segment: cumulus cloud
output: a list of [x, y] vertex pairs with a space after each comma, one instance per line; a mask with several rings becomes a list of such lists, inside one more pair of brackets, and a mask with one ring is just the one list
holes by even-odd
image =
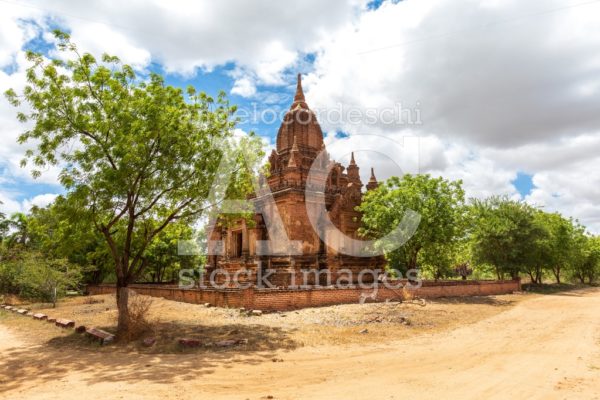
[[37, 33], [35, 26], [35, 22], [41, 19], [42, 13], [39, 9], [25, 8], [19, 4], [3, 3], [0, 15], [0, 68], [6, 67], [12, 65], [15, 61], [15, 56], [21, 49], [24, 43], [34, 38]]
[[[20, 164], [23, 159], [25, 151], [34, 147], [34, 143], [29, 143], [26, 145], [18, 144], [18, 136], [27, 129], [30, 125], [21, 123], [16, 119], [16, 109], [12, 107], [3, 96], [0, 100], [0, 121], [2, 146], [0, 146], [0, 179], [6, 182], [27, 181], [32, 182], [31, 172], [31, 168], [21, 168]], [[22, 92], [26, 84], [25, 71], [28, 65], [23, 52], [19, 52], [15, 54], [13, 71], [10, 73], [0, 70], [0, 94], [2, 94], [7, 90], [12, 88], [18, 93]], [[36, 182], [50, 184], [58, 184], [59, 168], [49, 165], [42, 175]], [[27, 104], [22, 104], [21, 111], [27, 112], [28, 108]]]
[[[308, 103], [315, 110], [331, 110], [341, 106], [342, 120], [320, 119], [335, 158], [346, 163], [353, 149], [364, 181], [368, 180], [371, 165], [381, 180], [417, 164], [419, 171], [463, 180], [468, 197], [480, 197], [496, 194], [521, 197], [513, 183], [519, 171], [532, 175], [534, 189], [524, 197], [527, 201], [580, 218], [590, 228], [599, 233], [600, 175], [596, 170], [600, 160], [600, 113], [596, 112], [600, 99], [600, 58], [597, 53], [600, 43], [600, 3], [551, 0], [520, 2], [516, 0], [424, 0], [386, 1], [376, 10], [367, 10], [363, 0], [308, 1], [291, 3], [275, 1], [172, 1], [84, 2], [67, 0], [50, 3], [30, 1], [27, 6], [5, 3], [0, 14], [0, 74], [0, 91], [10, 86], [19, 89], [24, 81], [21, 48], [42, 29], [47, 40], [49, 25], [67, 28], [83, 50], [113, 53], [142, 70], [157, 62], [165, 71], [186, 75], [231, 64], [232, 94], [255, 99], [260, 107], [287, 107], [289, 102], [277, 88], [291, 84], [293, 71], [311, 71], [303, 80]], [[28, 172], [17, 168], [23, 149], [14, 144], [16, 136], [23, 128], [14, 120], [14, 110], [0, 103], [0, 123], [4, 145], [0, 150], [0, 182], [24, 180]], [[369, 111], [401, 107], [418, 112], [420, 123], [384, 123], [380, 117], [373, 123], [348, 121], [349, 110]], [[412, 154], [403, 147], [404, 137], [421, 137], [419, 150]], [[4, 192], [4, 198], [15, 209], [25, 205]], [[56, 182], [56, 171], [51, 171], [42, 178]], [[338, 138], [340, 130], [350, 135]]]
[[281, 73], [296, 60], [297, 53], [315, 51], [315, 45], [331, 30], [347, 23], [362, 9], [366, 1], [352, 0], [336, 0], [330, 1], [308, 0], [294, 3], [266, 0], [249, 2], [241, 0], [221, 1], [202, 1], [178, 0], [169, 2], [136, 0], [124, 2], [106, 1], [89, 3], [73, 0], [64, 0], [50, 4], [39, 1], [31, 3], [72, 31], [73, 39], [84, 48], [116, 53], [129, 62], [148, 63], [152, 54], [152, 60], [161, 64], [167, 71], [185, 74], [193, 74], [196, 68], [211, 69], [216, 66], [231, 62], [246, 70], [253, 79], [266, 84], [282, 84]]
[[9, 216], [14, 213], [21, 212], [26, 213], [30, 211], [33, 206], [42, 207], [46, 207], [54, 201], [58, 195], [51, 193], [39, 195], [19, 201], [14, 199], [15, 193], [0, 193], [0, 207], [0, 211]]
[[[419, 104], [422, 109], [423, 129], [441, 136], [466, 138], [475, 143], [497, 147], [508, 147], [559, 137], [585, 133], [598, 127], [600, 117], [595, 106], [600, 100], [599, 58], [596, 52], [600, 44], [599, 3], [565, 9], [565, 1], [494, 2], [475, 0], [457, 2], [446, 0], [387, 2], [377, 10], [365, 13], [354, 26], [342, 29], [325, 44], [318, 58], [308, 95], [320, 106], [331, 106], [338, 103], [368, 107], [384, 107], [401, 101], [406, 107]], [[396, 130], [394, 126], [379, 125], [380, 130]]]
[[[352, 123], [347, 119], [339, 123], [322, 125], [329, 130], [342, 130], [353, 135], [368, 132], [393, 137], [400, 135], [418, 135], [430, 137], [439, 144], [431, 151], [424, 151], [420, 158], [427, 158], [423, 171], [463, 181], [468, 196], [481, 197], [500, 193], [519, 199], [520, 195], [513, 183], [519, 171], [532, 175], [534, 190], [524, 198], [532, 203], [578, 217], [595, 232], [600, 232], [597, 206], [600, 202], [600, 177], [593, 168], [599, 165], [600, 117], [596, 110], [600, 100], [600, 59], [597, 54], [600, 43], [600, 4], [553, 1], [491, 1], [471, 0], [460, 2], [445, 0], [409, 1], [386, 2], [377, 10], [365, 12], [353, 25], [342, 27], [323, 42], [312, 73], [305, 80], [308, 102], [316, 108], [325, 109], [340, 106], [362, 110], [389, 108], [396, 104], [419, 110], [423, 124]], [[431, 165], [437, 159], [440, 165]]]
[[243, 97], [249, 97], [253, 96], [256, 92], [256, 87], [253, 81], [246, 77], [241, 77], [243, 78], [236, 79], [232, 88], [231, 93], [239, 95]]

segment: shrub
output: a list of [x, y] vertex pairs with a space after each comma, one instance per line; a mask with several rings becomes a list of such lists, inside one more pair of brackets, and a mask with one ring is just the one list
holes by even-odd
[[5, 293], [17, 294], [22, 297], [29, 299], [51, 302], [55, 305], [58, 298], [63, 297], [68, 289], [77, 289], [82, 279], [82, 271], [80, 267], [70, 263], [64, 259], [49, 259], [36, 252], [24, 251], [17, 256], [0, 260], [0, 290]]
[[152, 303], [152, 299], [147, 296], [142, 296], [131, 290], [129, 292], [129, 299], [128, 303], [129, 315], [128, 331], [121, 337], [127, 341], [135, 340], [139, 338], [144, 334], [152, 330], [151, 325], [148, 320], [148, 316]]

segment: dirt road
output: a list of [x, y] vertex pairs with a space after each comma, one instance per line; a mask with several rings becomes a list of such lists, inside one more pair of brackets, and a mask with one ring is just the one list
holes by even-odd
[[5, 326], [0, 325], [0, 398], [21, 399], [155, 399], [171, 398], [180, 399], [387, 399], [600, 399], [600, 289], [588, 290], [533, 297], [498, 315], [458, 329], [385, 344], [306, 347], [287, 352], [265, 353], [241, 356], [219, 354], [203, 355], [152, 355], [81, 352], [62, 352], [46, 347], [28, 345]]

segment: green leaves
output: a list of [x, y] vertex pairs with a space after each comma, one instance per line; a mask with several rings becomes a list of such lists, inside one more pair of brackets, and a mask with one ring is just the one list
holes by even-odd
[[435, 275], [439, 275], [443, 269], [445, 274], [449, 268], [449, 255], [455, 242], [463, 235], [464, 193], [461, 181], [448, 181], [441, 178], [434, 178], [428, 175], [406, 175], [401, 178], [392, 177], [376, 189], [366, 193], [362, 203], [357, 209], [363, 213], [360, 234], [365, 237], [376, 238], [381, 237], [398, 225], [407, 211], [412, 210], [421, 215], [421, 222], [415, 234], [405, 245], [386, 256], [391, 266], [404, 273], [408, 269], [417, 267], [420, 261], [437, 269]]
[[[86, 212], [90, 222], [104, 237], [115, 263], [117, 276], [123, 283], [140, 275], [148, 247], [159, 233], [173, 222], [192, 223], [210, 204], [209, 194], [214, 177], [222, 157], [234, 157], [237, 145], [260, 144], [256, 138], [249, 138], [247, 143], [232, 140], [234, 125], [233, 108], [222, 93], [215, 99], [193, 89], [188, 89], [186, 97], [181, 89], [165, 85], [164, 79], [158, 74], [151, 74], [146, 80], [138, 78], [130, 66], [122, 64], [118, 58], [104, 54], [101, 65], [93, 55], [79, 52], [66, 33], [55, 32], [60, 50], [66, 52], [65, 61], [47, 60], [38, 54], [30, 53], [27, 58], [33, 63], [27, 72], [28, 84], [20, 98], [12, 90], [6, 94], [13, 105], [18, 106], [25, 100], [31, 112], [21, 114], [19, 119], [32, 121], [35, 125], [19, 137], [22, 143], [35, 142], [36, 150], [28, 153], [26, 159], [35, 166], [34, 176], [39, 176], [41, 169], [50, 164], [61, 165], [60, 181], [67, 188], [69, 201]], [[234, 184], [227, 188], [227, 194], [235, 198], [244, 198], [252, 188], [246, 181], [249, 171], [238, 170]], [[232, 142], [224, 152], [214, 145], [228, 140]], [[261, 162], [262, 150], [257, 147], [255, 163]]]

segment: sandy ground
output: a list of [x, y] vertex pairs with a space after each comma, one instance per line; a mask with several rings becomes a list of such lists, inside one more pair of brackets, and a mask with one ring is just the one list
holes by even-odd
[[19, 331], [0, 321], [0, 398], [21, 399], [135, 399], [158, 398], [193, 399], [398, 399], [407, 398], [430, 399], [600, 399], [600, 289], [590, 289], [540, 296], [532, 296], [489, 317], [461, 327], [424, 333], [393, 341], [373, 340], [369, 334], [364, 335], [363, 343], [329, 344], [250, 352], [208, 352], [189, 354], [142, 354], [138, 352], [69, 350], [32, 342]]
[[[138, 295], [144, 301], [152, 301], [147, 317], [152, 328], [128, 346], [119, 345], [117, 350], [159, 354], [183, 352], [177, 344], [177, 338], [194, 338], [202, 341], [204, 346], [192, 352], [211, 352], [224, 350], [215, 348], [214, 343], [226, 339], [245, 339], [248, 343], [230, 350], [246, 353], [264, 350], [290, 350], [305, 346], [363, 344], [365, 340], [382, 343], [414, 336], [418, 334], [436, 332], [470, 324], [504, 311], [525, 299], [536, 295], [523, 293], [515, 295], [485, 296], [462, 298], [449, 298], [427, 301], [416, 299], [412, 301], [362, 304], [357, 303], [264, 314], [260, 316], [248, 315], [247, 310], [216, 308]], [[23, 307], [52, 316], [76, 321], [77, 325], [93, 326], [114, 332], [117, 318], [117, 311], [114, 294], [63, 299], [55, 310], [47, 304], [31, 304]], [[55, 329], [50, 329], [47, 325], [13, 314], [0, 311], [0, 321], [11, 327], [18, 334], [67, 350], [75, 348], [89, 349], [89, 343], [85, 338]], [[150, 348], [142, 347], [142, 338], [153, 337], [158, 342]], [[361, 334], [366, 329], [369, 335]], [[106, 351], [116, 350], [112, 347]]]

